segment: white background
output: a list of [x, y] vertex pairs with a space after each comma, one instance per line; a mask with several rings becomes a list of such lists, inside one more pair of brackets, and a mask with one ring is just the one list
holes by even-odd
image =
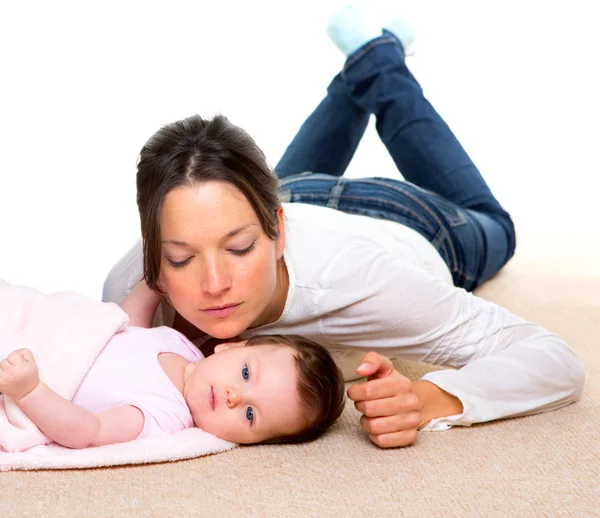
[[[251, 133], [274, 166], [302, 121], [323, 97], [328, 82], [343, 64], [343, 57], [325, 36], [325, 20], [340, 2], [319, 0], [294, 2], [228, 1], [20, 1], [0, 0], [0, 277], [13, 283], [32, 285], [46, 291], [73, 289], [99, 299], [105, 274], [135, 240], [140, 230], [135, 200], [135, 162], [146, 139], [163, 124], [196, 113], [209, 117], [219, 111]], [[409, 64], [428, 97], [450, 125], [486, 177], [499, 199], [513, 212], [521, 236], [546, 237], [559, 244], [546, 260], [555, 261], [557, 255], [578, 256], [577, 242], [586, 246], [599, 240], [598, 204], [600, 136], [600, 41], [596, 1], [422, 2], [391, 2], [398, 12], [410, 12], [418, 28], [418, 51]], [[349, 176], [398, 175], [371, 125], [348, 172]]]

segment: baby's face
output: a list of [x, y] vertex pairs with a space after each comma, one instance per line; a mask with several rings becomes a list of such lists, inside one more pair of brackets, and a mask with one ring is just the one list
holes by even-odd
[[187, 367], [183, 393], [196, 426], [220, 438], [242, 444], [254, 443], [297, 432], [306, 426], [307, 420], [301, 408], [297, 387], [297, 372], [292, 348], [263, 345], [244, 347], [239, 344], [226, 344], [219, 347], [220, 351]]

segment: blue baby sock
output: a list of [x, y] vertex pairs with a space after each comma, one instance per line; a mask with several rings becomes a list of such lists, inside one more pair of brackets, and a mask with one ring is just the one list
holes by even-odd
[[329, 37], [333, 42], [346, 56], [350, 55], [372, 39], [379, 37], [382, 33], [382, 28], [380, 23], [373, 17], [371, 12], [366, 7], [359, 4], [348, 5], [332, 15], [328, 21], [326, 30]]

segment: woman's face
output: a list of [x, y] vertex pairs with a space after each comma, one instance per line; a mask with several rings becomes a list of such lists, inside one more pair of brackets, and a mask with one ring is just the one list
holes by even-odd
[[282, 208], [278, 212], [280, 238], [274, 241], [266, 235], [250, 203], [237, 188], [225, 182], [210, 181], [171, 190], [164, 198], [160, 216], [161, 240], [161, 258], [160, 281], [174, 307], [181, 316], [209, 335], [218, 338], [233, 338], [248, 328], [268, 323], [278, 319], [285, 303], [287, 279], [282, 257], [285, 243]]

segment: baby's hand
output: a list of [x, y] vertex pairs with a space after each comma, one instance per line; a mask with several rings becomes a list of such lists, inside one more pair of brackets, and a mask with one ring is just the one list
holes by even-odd
[[8, 357], [0, 361], [0, 392], [19, 400], [23, 398], [35, 389], [40, 382], [38, 368], [32, 353], [29, 349], [21, 349], [11, 353]]

